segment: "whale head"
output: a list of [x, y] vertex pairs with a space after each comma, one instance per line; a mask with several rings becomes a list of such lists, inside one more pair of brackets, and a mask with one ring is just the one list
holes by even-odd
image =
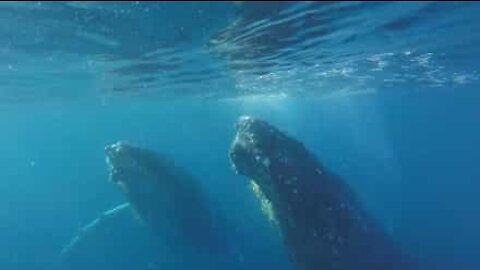
[[274, 143], [275, 135], [272, 129], [266, 122], [247, 116], [241, 116], [235, 126], [236, 130], [236, 135], [229, 151], [229, 156], [235, 171], [239, 174], [246, 175], [258, 179], [263, 179], [267, 177], [270, 164], [271, 153], [270, 152]]
[[110, 181], [118, 185], [139, 216], [145, 221], [156, 228], [177, 211], [178, 201], [183, 199], [186, 195], [185, 184], [185, 177], [178, 173], [178, 170], [170, 159], [159, 154], [124, 141], [119, 141], [105, 147], [106, 162], [108, 167]]
[[144, 178], [148, 174], [151, 169], [148, 162], [146, 162], [151, 154], [148, 151], [124, 141], [119, 141], [105, 147], [106, 161], [108, 168], [110, 181], [117, 184], [126, 183], [134, 179]]
[[293, 187], [297, 186], [295, 182], [303, 179], [297, 179], [303, 175], [303, 167], [308, 171], [316, 171], [321, 172], [320, 164], [316, 162], [315, 158], [306, 150], [302, 143], [289, 137], [276, 128], [265, 121], [246, 116], [241, 116], [236, 124], [236, 135], [230, 148], [229, 155], [230, 160], [236, 173], [248, 177], [255, 182], [268, 199], [272, 199], [275, 194], [294, 191]]
[[105, 147], [106, 162], [108, 167], [109, 177], [110, 181], [118, 185], [128, 193], [136, 192], [140, 192], [144, 195], [153, 192], [164, 192], [175, 187], [178, 178], [176, 174], [175, 166], [169, 158], [132, 144], [125, 141], [119, 141]]

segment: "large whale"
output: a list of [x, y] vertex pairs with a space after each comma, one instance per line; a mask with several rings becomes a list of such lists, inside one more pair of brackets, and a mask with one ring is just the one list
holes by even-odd
[[120, 187], [127, 202], [101, 214], [98, 218], [83, 228], [79, 234], [62, 251], [62, 267], [68, 269], [188, 269], [194, 265], [199, 268], [202, 264], [206, 268], [225, 267], [234, 269], [237, 262], [233, 248], [227, 243], [228, 239], [222, 232], [224, 228], [218, 225], [223, 224], [222, 215], [212, 210], [209, 199], [199, 182], [183, 169], [176, 165], [171, 159], [160, 154], [125, 142], [118, 142], [105, 147], [105, 152], [111, 181]]
[[404, 251], [400, 249], [376, 221], [366, 211], [351, 188], [340, 178], [326, 168], [298, 141], [286, 135], [265, 121], [243, 115], [236, 124], [236, 134], [229, 152], [229, 157], [236, 172], [251, 179], [251, 186], [261, 199], [262, 207], [272, 220], [277, 224], [295, 267], [300, 270], [358, 270], [362, 269], [373, 270], [403, 270], [420, 268]]

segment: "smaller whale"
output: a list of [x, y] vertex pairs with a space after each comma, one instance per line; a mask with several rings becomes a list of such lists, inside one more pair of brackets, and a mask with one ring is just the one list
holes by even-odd
[[276, 223], [296, 269], [303, 270], [351, 270], [356, 269], [395, 270], [420, 269], [416, 262], [395, 244], [393, 240], [364, 208], [354, 192], [342, 179], [327, 169], [298, 141], [288, 136], [267, 122], [245, 116], [240, 118], [236, 125], [236, 134], [229, 152], [231, 162], [236, 172], [251, 179], [251, 187], [261, 200], [262, 208], [271, 220]]
[[170, 158], [130, 144], [125, 142], [119, 142], [105, 147], [106, 157], [111, 181], [119, 186], [140, 219], [157, 235], [165, 236], [164, 230], [168, 230], [169, 241], [179, 241], [186, 239], [195, 245], [204, 247], [207, 240], [212, 241], [215, 237], [215, 218], [209, 206], [209, 199], [197, 180], [184, 170], [176, 165]]
[[118, 186], [128, 202], [106, 212], [83, 228], [79, 234], [62, 251], [62, 261], [63, 269], [163, 269], [187, 269], [195, 266], [219, 267], [227, 265], [233, 270], [238, 261], [222, 232], [223, 227], [217, 226], [223, 221], [220, 213], [212, 211], [209, 198], [197, 180], [167, 157], [162, 155], [126, 142], [118, 142], [105, 147], [106, 160], [108, 167], [110, 181]]

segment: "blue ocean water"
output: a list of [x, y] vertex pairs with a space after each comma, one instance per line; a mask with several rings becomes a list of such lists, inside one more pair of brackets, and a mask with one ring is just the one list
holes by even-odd
[[[240, 246], [246, 246], [245, 269], [293, 269], [284, 246], [273, 228], [264, 217], [244, 178], [233, 173], [227, 154], [234, 135], [234, 124], [240, 115], [251, 115], [268, 121], [304, 143], [325, 165], [340, 175], [352, 186], [368, 209], [405, 249], [416, 255], [432, 269], [480, 269], [480, 211], [478, 162], [480, 158], [480, 110], [479, 75], [480, 35], [479, 4], [474, 2], [92, 2], [71, 1], [67, 2], [7, 2], [0, 4], [0, 141], [3, 150], [0, 161], [0, 269], [55, 269], [61, 250], [81, 228], [103, 212], [126, 201], [119, 189], [109, 182], [104, 150], [105, 145], [123, 139], [171, 156], [198, 178], [237, 227], [233, 239]], [[191, 269], [203, 268], [194, 264]]]

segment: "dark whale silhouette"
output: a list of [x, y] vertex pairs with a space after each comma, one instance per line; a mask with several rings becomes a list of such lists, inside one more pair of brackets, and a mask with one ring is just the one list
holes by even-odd
[[237, 173], [249, 177], [254, 191], [259, 194], [263, 207], [278, 226], [286, 246], [297, 269], [306, 270], [331, 269], [346, 270], [362, 269], [375, 270], [393, 270], [420, 269], [414, 260], [397, 246], [382, 228], [364, 209], [352, 190], [342, 179], [326, 169], [301, 143], [283, 133], [265, 121], [243, 116], [236, 125], [236, 135], [230, 149], [229, 156]]
[[62, 251], [62, 269], [69, 269], [189, 269], [194, 264], [210, 267], [228, 267], [234, 270], [237, 262], [233, 248], [229, 245], [227, 237], [222, 233], [223, 217], [217, 212], [212, 211], [209, 199], [197, 180], [167, 157], [125, 142], [118, 142], [105, 148], [106, 157], [111, 181], [120, 187], [128, 202], [106, 212], [85, 227], [81, 231]]

